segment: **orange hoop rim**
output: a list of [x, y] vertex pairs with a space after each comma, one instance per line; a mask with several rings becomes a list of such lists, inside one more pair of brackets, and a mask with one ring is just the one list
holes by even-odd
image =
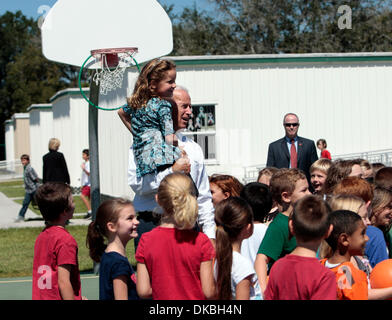
[[128, 53], [132, 54], [138, 52], [138, 48], [136, 47], [123, 47], [121, 48], [113, 48], [97, 49], [91, 50], [91, 55], [93, 56], [105, 54], [109, 54]]

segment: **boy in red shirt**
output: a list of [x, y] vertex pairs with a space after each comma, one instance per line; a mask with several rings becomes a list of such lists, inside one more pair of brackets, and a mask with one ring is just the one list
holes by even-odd
[[289, 226], [290, 234], [296, 236], [297, 246], [291, 253], [276, 261], [272, 267], [264, 297], [265, 300], [336, 300], [336, 281], [333, 272], [322, 266], [316, 256], [317, 250], [322, 240], [326, 238], [332, 230], [332, 226], [329, 221], [329, 208], [321, 198], [313, 195], [309, 195], [300, 199], [294, 206], [294, 210], [289, 219]]
[[70, 187], [64, 183], [48, 182], [37, 189], [36, 195], [36, 199], [38, 206], [45, 221], [46, 227], [39, 235], [36, 240], [34, 250], [33, 273], [32, 296], [32, 300], [81, 300], [81, 286], [77, 255], [78, 253], [78, 247], [76, 241], [65, 229], [66, 221], [72, 218], [75, 207], [74, 205]]
[[359, 215], [351, 211], [345, 210], [339, 210], [331, 213], [330, 218], [333, 226], [333, 230], [330, 235], [326, 240], [333, 250], [333, 256], [320, 262], [334, 272], [336, 276], [337, 288], [338, 300], [368, 300], [368, 283], [366, 273], [356, 268], [350, 261], [351, 257], [357, 255], [363, 255], [366, 243], [369, 239], [366, 233], [366, 227]]

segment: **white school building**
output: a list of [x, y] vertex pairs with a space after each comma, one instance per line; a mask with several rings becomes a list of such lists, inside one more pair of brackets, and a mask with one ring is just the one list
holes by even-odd
[[48, 143], [49, 139], [53, 137], [53, 115], [52, 104], [33, 104], [26, 110], [29, 114], [30, 143], [31, 148], [30, 153], [30, 161], [31, 165], [35, 170], [38, 176], [42, 178], [42, 171], [43, 167], [42, 160], [42, 156], [48, 152]]
[[[194, 115], [192, 126], [194, 131], [188, 133], [202, 145], [205, 156], [208, 173], [224, 173], [231, 174], [243, 181], [248, 168], [255, 173], [255, 168], [262, 167], [266, 162], [269, 143], [284, 136], [283, 117], [287, 112], [294, 112], [299, 116], [300, 122], [299, 135], [314, 140], [325, 138], [333, 158], [340, 155], [382, 150], [386, 150], [389, 158], [383, 158], [384, 162], [391, 161], [392, 146], [390, 140], [392, 130], [389, 122], [392, 117], [392, 92], [389, 88], [392, 78], [392, 53], [359, 53], [357, 54], [301, 54], [178, 57], [172, 57], [177, 66], [177, 84], [187, 87], [191, 95]], [[113, 168], [117, 173], [127, 157], [127, 150], [119, 148], [111, 141], [117, 141], [126, 146], [130, 144], [131, 136], [114, 112], [99, 112], [99, 124], [100, 132], [110, 130], [104, 135], [100, 133], [100, 168], [108, 167], [115, 162], [120, 166]], [[100, 106], [111, 107], [123, 104], [126, 93], [125, 89], [118, 94], [100, 98]], [[109, 174], [101, 173], [101, 191], [105, 192], [106, 187], [116, 184], [116, 175], [112, 175], [108, 184]], [[137, 74], [133, 69], [128, 74], [128, 92], [132, 90]], [[194, 129], [198, 117], [203, 120], [199, 129]], [[204, 118], [199, 116], [203, 107]], [[113, 161], [113, 153], [118, 160]]]
[[[187, 88], [191, 96], [194, 116], [186, 132], [201, 145], [205, 155], [208, 174], [223, 173], [231, 174], [243, 181], [255, 180], [254, 175], [266, 162], [269, 143], [284, 136], [283, 117], [288, 112], [295, 112], [300, 120], [299, 135], [315, 141], [320, 138], [326, 139], [333, 159], [344, 155], [368, 157], [373, 162], [382, 162], [392, 166], [391, 128], [389, 122], [392, 117], [392, 92], [388, 86], [392, 81], [392, 53], [381, 53], [323, 54], [314, 54], [249, 55], [170, 57], [177, 65], [177, 84]], [[78, 186], [80, 174], [81, 150], [88, 147], [88, 104], [83, 99], [77, 89], [68, 89], [58, 93], [51, 100], [53, 115], [53, 136], [61, 140], [60, 151], [64, 153], [71, 176], [71, 185]], [[101, 193], [114, 196], [132, 196], [127, 180], [128, 151], [132, 138], [115, 111], [99, 111], [98, 120]], [[124, 77], [123, 88], [100, 98], [99, 105], [107, 109], [123, 105], [127, 96], [132, 91], [138, 73], [136, 68], [131, 68]]]

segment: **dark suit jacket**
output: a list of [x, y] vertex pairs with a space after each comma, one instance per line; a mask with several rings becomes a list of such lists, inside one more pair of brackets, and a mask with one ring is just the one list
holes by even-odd
[[48, 182], [62, 182], [70, 184], [70, 178], [65, 159], [62, 153], [55, 151], [51, 151], [43, 156], [43, 183]]
[[[318, 157], [314, 141], [312, 140], [301, 137], [298, 136], [297, 161], [297, 167], [303, 171], [306, 175], [310, 183], [310, 175], [309, 171], [310, 167], [318, 158]], [[289, 168], [290, 164], [290, 154], [287, 145], [286, 139], [284, 137], [274, 142], [270, 143], [268, 151], [267, 162], [267, 166], [270, 166], [278, 168]]]

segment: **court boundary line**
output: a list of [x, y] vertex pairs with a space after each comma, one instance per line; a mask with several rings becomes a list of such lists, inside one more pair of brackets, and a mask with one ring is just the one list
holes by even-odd
[[[18, 283], [32, 282], [32, 279], [26, 279], [22, 280], [9, 280], [1, 281], [0, 279], [0, 284]], [[82, 280], [83, 279], [92, 279], [99, 278], [99, 275], [95, 276], [91, 276], [83, 277], [79, 278]]]

